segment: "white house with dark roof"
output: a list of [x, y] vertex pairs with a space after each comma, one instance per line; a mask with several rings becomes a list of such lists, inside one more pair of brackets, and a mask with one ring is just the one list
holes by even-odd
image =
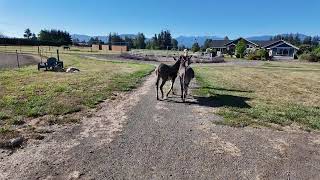
[[270, 57], [272, 57], [272, 59], [294, 59], [295, 56], [299, 48], [283, 40], [269, 41], [251, 41], [244, 38], [239, 38], [235, 40], [213, 40], [212, 44], [212, 48], [224, 54], [231, 51], [231, 52], [235, 52], [235, 48], [237, 44], [240, 40], [244, 40], [247, 44], [247, 48], [261, 48], [266, 49], [269, 53]]

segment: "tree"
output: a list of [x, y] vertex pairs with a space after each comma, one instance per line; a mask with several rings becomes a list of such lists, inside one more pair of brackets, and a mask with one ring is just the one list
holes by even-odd
[[30, 29], [28, 28], [24, 31], [24, 35], [23, 35], [25, 38], [30, 39], [32, 37], [32, 33]]
[[178, 41], [176, 39], [172, 39], [171, 42], [172, 45], [172, 49], [177, 50], [178, 48]]
[[88, 42], [89, 45], [96, 44], [100, 44], [98, 45], [103, 44], [105, 43], [101, 40], [100, 41], [98, 37], [93, 38], [92, 36]]
[[305, 37], [305, 39], [303, 40], [303, 44], [310, 45], [312, 44], [312, 37], [310, 36], [309, 36]]
[[318, 36], [314, 36], [312, 39], [312, 45], [314, 46], [318, 46], [320, 41], [320, 37]]
[[36, 41], [38, 39], [34, 33], [33, 32], [31, 39], [32, 40]]
[[78, 38], [74, 38], [76, 39], [72, 39], [73, 46], [74, 45], [78, 45], [80, 41]]
[[146, 47], [145, 39], [146, 41], [146, 39], [144, 34], [142, 33], [138, 33], [136, 37], [133, 42], [134, 43], [134, 47], [138, 49], [145, 49]]
[[244, 53], [246, 49], [246, 41], [242, 39], [237, 43], [235, 50], [236, 50], [236, 55], [239, 55], [241, 59], [242, 58], [243, 58]]
[[65, 31], [57, 30], [54, 29], [50, 30], [42, 30], [40, 31], [38, 39], [41, 41], [49, 42], [49, 43], [57, 45], [68, 45], [72, 44], [72, 39], [69, 33]]
[[205, 50], [211, 47], [212, 47], [213, 41], [212, 39], [206, 39], [203, 46], [203, 50]]
[[111, 45], [112, 41], [112, 36], [111, 38], [112, 35], [110, 31], [108, 38], [108, 44]]
[[228, 36], [225, 36], [224, 39], [225, 41], [229, 40]]
[[297, 46], [299, 46], [301, 44], [301, 40], [298, 33], [296, 35], [295, 33], [294, 42], [293, 44]]
[[197, 42], [193, 44], [191, 49], [193, 52], [197, 52], [200, 51], [200, 47], [198, 43]]
[[182, 50], [187, 49], [185, 45], [182, 45], [178, 47], [179, 52], [180, 51], [184, 51]]
[[134, 39], [128, 36], [125, 36], [124, 42], [125, 41], [126, 42], [129, 49], [134, 48], [135, 48], [134, 43]]
[[109, 40], [107, 40], [112, 42], [110, 43], [109, 44], [113, 45], [111, 44], [118, 45], [119, 45], [123, 43], [124, 41], [117, 33], [113, 33], [112, 36], [110, 33], [109, 38]]

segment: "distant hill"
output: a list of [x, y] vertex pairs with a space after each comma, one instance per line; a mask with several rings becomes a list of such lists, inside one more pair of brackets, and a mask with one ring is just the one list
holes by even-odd
[[[91, 36], [78, 34], [73, 34], [71, 35], [72, 39], [79, 39], [79, 41], [84, 41], [88, 42], [89, 41], [91, 37], [95, 38], [98, 37], [98, 39], [104, 42], [107, 42], [108, 38], [108, 36]], [[132, 37], [130, 38], [137, 36], [133, 34], [121, 34], [119, 35], [121, 38], [125, 38], [126, 36], [128, 37]]]
[[[263, 35], [261, 36], [256, 36], [248, 37], [245, 39], [252, 40], [270, 40], [271, 37], [275, 37], [271, 35]], [[302, 34], [298, 33], [299, 39], [303, 41], [307, 36], [307, 35]], [[289, 34], [280, 34], [283, 36], [289, 36]], [[293, 34], [294, 36], [297, 34]]]
[[264, 41], [265, 40], [269, 40], [274, 36], [268, 35], [264, 35], [262, 36], [256, 36], [248, 37], [245, 39], [252, 40], [259, 40]]

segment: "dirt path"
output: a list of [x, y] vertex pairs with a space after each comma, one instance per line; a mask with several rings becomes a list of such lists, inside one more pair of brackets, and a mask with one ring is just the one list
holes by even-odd
[[18, 67], [18, 63], [19, 61], [19, 66], [23, 66], [32, 65], [38, 64], [40, 61], [40, 57], [34, 55], [28, 54], [19, 54], [18, 56], [18, 60], [17, 62], [17, 58], [16, 54], [10, 53], [0, 53], [0, 69], [3, 68], [16, 68]]
[[156, 78], [152, 74], [140, 88], [128, 94], [123, 95], [116, 100], [104, 102], [93, 117], [84, 117], [81, 124], [65, 127], [50, 127], [54, 132], [48, 134], [44, 140], [29, 142], [27, 147], [18, 150], [12, 154], [5, 150], [0, 150], [0, 179], [136, 179], [320, 179], [320, 134], [290, 130], [286, 131], [277, 131], [269, 129], [239, 128], [233, 128], [225, 126], [216, 126], [212, 122], [221, 119], [212, 113], [214, 109], [190, 97], [187, 104], [182, 103], [179, 97], [175, 96], [163, 101], [156, 101], [154, 83]]

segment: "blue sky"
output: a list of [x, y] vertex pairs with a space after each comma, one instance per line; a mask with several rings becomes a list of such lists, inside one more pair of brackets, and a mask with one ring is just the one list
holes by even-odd
[[0, 0], [0, 32], [6, 35], [11, 36], [22, 37], [24, 29], [28, 28], [37, 33], [42, 29], [49, 29], [53, 28], [66, 30], [71, 33], [91, 35], [105, 35], [110, 32], [127, 33], [132, 33], [143, 32], [149, 37], [163, 29], [169, 29], [172, 33], [174, 37], [181, 35], [214, 35], [223, 37], [227, 35], [231, 38], [242, 36], [271, 35], [279, 33], [298, 32], [310, 35], [320, 35], [320, 0], [207, 0], [96, 0]]

